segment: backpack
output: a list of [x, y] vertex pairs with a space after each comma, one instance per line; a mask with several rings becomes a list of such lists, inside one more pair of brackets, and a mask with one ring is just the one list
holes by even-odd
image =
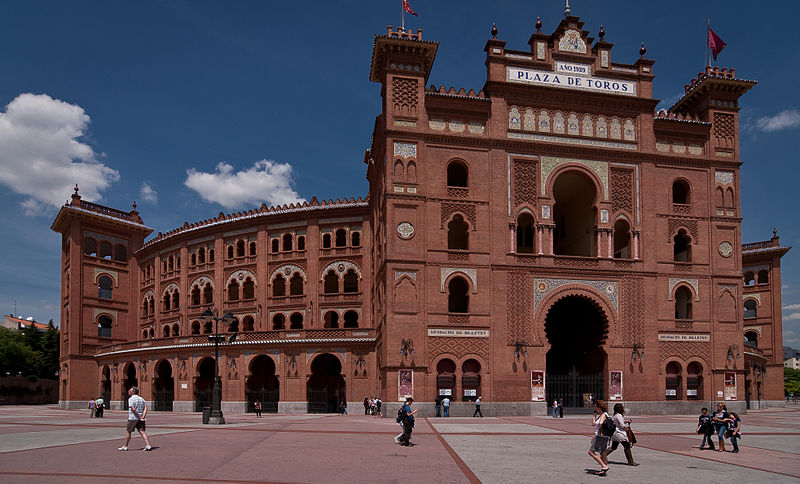
[[607, 416], [602, 425], [600, 430], [602, 435], [608, 436], [608, 437], [612, 436], [615, 432], [617, 427], [611, 418]]
[[396, 423], [400, 423], [404, 422], [405, 418], [406, 418], [406, 414], [403, 409], [402, 406], [398, 411], [396, 418]]

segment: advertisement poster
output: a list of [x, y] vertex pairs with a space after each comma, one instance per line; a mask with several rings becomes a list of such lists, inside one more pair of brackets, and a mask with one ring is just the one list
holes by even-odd
[[405, 398], [409, 396], [413, 396], [413, 370], [399, 370], [398, 395], [398, 401], [405, 401]]
[[736, 376], [735, 372], [725, 372], [724, 377], [724, 400], [737, 400]]
[[531, 397], [532, 401], [545, 401], [545, 396], [544, 371], [540, 370], [533, 370], [531, 373]]
[[609, 400], [621, 400], [622, 398], [623, 381], [622, 378], [622, 371], [611, 371], [610, 374]]

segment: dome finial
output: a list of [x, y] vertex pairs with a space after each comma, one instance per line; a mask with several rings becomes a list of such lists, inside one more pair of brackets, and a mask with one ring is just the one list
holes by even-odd
[[604, 40], [605, 32], [604, 27], [605, 26], [601, 25], [599, 33], [599, 36], [602, 42], [603, 38]]
[[565, 4], [564, 15], [566, 17], [570, 16], [571, 12], [569, 4], [569, 0], [565, 0]]
[[537, 16], [537, 20], [536, 25], [537, 32], [540, 32], [541, 30], [542, 24], [541, 20], [539, 16]]
[[493, 21], [491, 33], [493, 39], [496, 39], [498, 32], [498, 30], [495, 23]]
[[644, 42], [642, 42], [641, 47], [639, 52], [641, 57], [643, 58], [646, 52], [646, 50]]
[[74, 192], [77, 194], [79, 190], [79, 188], [77, 184], [76, 184], [74, 188]]

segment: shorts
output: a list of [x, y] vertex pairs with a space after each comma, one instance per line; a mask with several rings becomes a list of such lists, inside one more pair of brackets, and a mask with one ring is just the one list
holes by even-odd
[[606, 452], [610, 439], [610, 437], [600, 435], [594, 436], [591, 443], [590, 450], [598, 454], [602, 454], [600, 453]]
[[146, 427], [146, 422], [139, 420], [128, 420], [127, 427], [127, 431], [132, 434], [135, 429], [141, 432], [145, 431]]

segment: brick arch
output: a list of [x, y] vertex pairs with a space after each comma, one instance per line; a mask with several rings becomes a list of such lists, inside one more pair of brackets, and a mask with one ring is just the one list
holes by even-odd
[[234, 272], [230, 274], [226, 280], [225, 287], [228, 287], [233, 279], [237, 279], [237, 282], [241, 284], [249, 275], [255, 286], [257, 286], [257, 279], [254, 273], [248, 270], [244, 270], [239, 270]]
[[761, 302], [760, 297], [756, 297], [752, 295], [747, 294], [749, 295], [744, 295], [743, 299], [742, 304], [748, 300], [752, 300], [756, 301], [756, 303], [757, 307], [761, 307]]
[[360, 280], [362, 278], [362, 274], [359, 266], [352, 262], [343, 260], [332, 262], [323, 268], [321, 272], [320, 281], [323, 281], [325, 277], [330, 270], [334, 270], [335, 274], [336, 272], [341, 280], [349, 269], [353, 269], [358, 275]]
[[688, 288], [693, 297], [693, 301], [699, 301], [699, 294], [697, 289], [690, 281], [686, 280], [679, 280], [674, 283], [670, 289], [669, 294], [669, 301], [674, 301], [676, 292], [679, 287], [684, 287]]
[[343, 376], [346, 375], [345, 371], [346, 359], [339, 351], [333, 350], [316, 349], [314, 350], [310, 350], [310, 354], [307, 350], [306, 357], [306, 362], [307, 374], [311, 376], [311, 366], [316, 358], [324, 354], [330, 354], [336, 357], [339, 361], [341, 365], [341, 373]]
[[[271, 274], [269, 279], [271, 284], [277, 274], [281, 273], [284, 278], [288, 280], [291, 277], [296, 273], [299, 272], [303, 278], [304, 282], [307, 282], [307, 275], [304, 269], [298, 265], [292, 264], [284, 264], [275, 269]], [[286, 272], [287, 268], [289, 270], [288, 275]]]
[[462, 367], [465, 362], [470, 359], [473, 359], [479, 362], [481, 369], [481, 374], [487, 374], [489, 366], [488, 362], [488, 358], [484, 355], [472, 352], [464, 354], [456, 361], [457, 367], [463, 373]]
[[251, 374], [252, 370], [251, 366], [253, 361], [256, 358], [260, 356], [267, 356], [272, 360], [275, 365], [275, 375], [279, 377], [279, 358], [280, 357], [268, 352], [258, 352], [251, 354], [245, 354], [244, 362], [243, 363], [249, 376]]
[[453, 221], [453, 220], [456, 215], [460, 215], [465, 223], [467, 224], [470, 231], [475, 231], [475, 225], [473, 220], [470, 219], [471, 215], [457, 208], [448, 213], [443, 219], [443, 228], [447, 229], [449, 223]]
[[177, 290], [179, 290], [179, 287], [177, 283], [171, 283], [166, 286], [162, 292], [162, 296], [166, 293], [172, 294], [173, 293]]
[[537, 306], [534, 312], [534, 333], [545, 354], [550, 350], [550, 343], [545, 332], [545, 326], [547, 315], [553, 305], [562, 299], [569, 296], [575, 296], [587, 299], [591, 302], [602, 312], [606, 319], [608, 330], [608, 334], [603, 345], [604, 349], [610, 347], [613, 341], [617, 341], [619, 328], [617, 311], [606, 297], [597, 290], [588, 286], [577, 284], [567, 284], [556, 289], [547, 294]]
[[711, 346], [709, 342], [696, 342], [673, 341], [669, 342], [662, 342], [658, 344], [659, 355], [658, 374], [663, 375], [667, 361], [675, 360], [682, 365], [682, 370], [684, 373], [689, 362], [695, 361], [702, 364], [704, 373], [708, 376], [711, 372], [711, 368], [707, 357], [702, 357], [697, 355], [709, 355], [711, 352]]
[[537, 221], [537, 216], [536, 211], [531, 204], [526, 202], [518, 206], [516, 213], [513, 220], [518, 220], [522, 214], [530, 214], [534, 220], [535, 224]]
[[153, 289], [146, 291], [142, 297], [142, 302], [144, 302], [148, 300], [148, 296], [153, 297], [155, 300], [155, 295]]
[[474, 270], [453, 268], [442, 268], [441, 287], [441, 292], [445, 293], [448, 285], [452, 278], [458, 275], [466, 279], [471, 287], [473, 295], [477, 293], [477, 275]]
[[94, 275], [94, 284], [97, 285], [100, 277], [104, 275], [110, 277], [114, 282], [114, 287], [119, 288], [119, 281], [116, 272], [108, 271], [102, 269], [97, 271]]
[[556, 166], [547, 174], [547, 178], [543, 182], [545, 190], [542, 192], [555, 201], [553, 189], [555, 183], [559, 176], [570, 171], [576, 171], [588, 177], [595, 187], [596, 193], [593, 206], [597, 207], [602, 200], [610, 200], [606, 189], [607, 181], [602, 180], [595, 170], [588, 166], [577, 161], [569, 161], [571, 162], [562, 163]]
[[208, 276], [199, 276], [193, 280], [189, 286], [191, 288], [196, 285], [201, 288], [205, 287], [208, 282], [212, 288], [215, 288], [214, 282], [212, 278]]

